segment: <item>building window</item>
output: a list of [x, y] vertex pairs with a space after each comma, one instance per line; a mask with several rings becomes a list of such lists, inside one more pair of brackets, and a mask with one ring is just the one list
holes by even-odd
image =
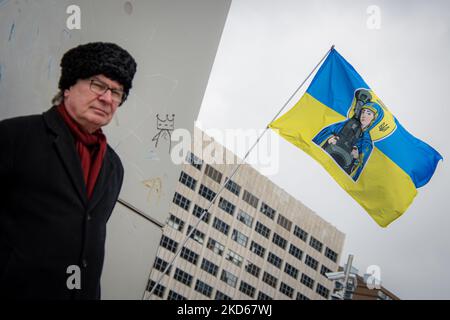
[[186, 272], [182, 271], [181, 269], [177, 268], [174, 274], [174, 279], [190, 287], [192, 283], [193, 276], [192, 276]]
[[338, 254], [332, 250], [327, 247], [325, 251], [325, 256], [331, 260], [332, 261], [336, 263], [337, 261]]
[[317, 250], [317, 251], [321, 253], [322, 251], [323, 246], [322, 242], [321, 242], [313, 237], [311, 235], [310, 240], [310, 246]]
[[171, 239], [166, 236], [163, 235], [160, 242], [160, 245], [166, 249], [174, 253], [176, 252], [178, 244], [177, 242]]
[[193, 227], [193, 226], [190, 225], [188, 228], [187, 233], [188, 236], [190, 234], [190, 237], [192, 239], [196, 241], [201, 244], [205, 243], [204, 242], [205, 234], [197, 229], [194, 230], [191, 234], [190, 233]]
[[232, 298], [218, 290], [216, 290], [215, 300], [232, 300]]
[[251, 242], [250, 251], [263, 258], [264, 258], [265, 250], [265, 248], [257, 243], [253, 241]]
[[309, 288], [312, 289], [314, 285], [314, 280], [305, 274], [302, 274], [300, 281], [303, 284]]
[[273, 300], [273, 298], [264, 293], [260, 291], [259, 291], [257, 300]]
[[229, 250], [225, 258], [230, 261], [234, 264], [239, 267], [241, 266], [243, 261], [243, 257], [238, 254], [235, 252], [231, 250]]
[[[195, 205], [193, 210], [192, 214], [198, 218], [200, 218], [204, 212], [206, 210], [202, 208], [197, 205]], [[208, 224], [210, 219], [210, 213], [208, 212], [206, 212], [202, 219], [204, 222]]]
[[270, 252], [269, 252], [268, 256], [267, 261], [272, 264], [278, 268], [281, 268], [282, 260], [281, 258], [280, 258], [274, 254]]
[[184, 226], [184, 221], [183, 221], [179, 218], [171, 214], [168, 220], [167, 224], [176, 230], [182, 232], [182, 230]]
[[196, 185], [197, 181], [193, 178], [183, 171], [182, 171], [180, 175], [179, 182], [180, 182], [189, 188], [193, 190], [195, 190]]
[[277, 278], [267, 272], [264, 272], [262, 279], [262, 281], [266, 283], [274, 288], [276, 288], [277, 284]]
[[221, 220], [216, 217], [215, 216], [213, 223], [213, 227], [218, 230], [224, 234], [228, 236], [229, 231], [230, 227], [228, 224]]
[[210, 261], [204, 258], [203, 258], [201, 266], [201, 269], [205, 271], [214, 276], [216, 276], [218, 272], [219, 267], [217, 265]]
[[252, 298], [254, 298], [255, 292], [255, 288], [249, 284], [241, 280], [240, 286], [239, 290], [243, 293], [247, 295]]
[[260, 212], [267, 216], [268, 217], [273, 220], [275, 216], [276, 210], [272, 208], [263, 202], [261, 205], [260, 210]]
[[194, 153], [188, 152], [187, 156], [186, 157], [186, 161], [192, 165], [199, 170], [201, 170], [203, 162], [203, 160], [202, 160], [193, 154]]
[[253, 219], [250, 215], [245, 212], [241, 210], [239, 210], [239, 212], [237, 216], [237, 219], [246, 225], [251, 228], [253, 223]]
[[219, 208], [220, 208], [226, 212], [233, 216], [234, 215], [235, 207], [232, 203], [221, 197], [219, 201]]
[[269, 238], [271, 230], [263, 224], [258, 221], [257, 222], [255, 226], [255, 231], [257, 232], [266, 238]]
[[321, 268], [320, 274], [326, 277], [326, 273], [329, 273], [333, 271], [329, 269], [325, 266], [323, 265], [322, 265]]
[[231, 180], [230, 181], [227, 177], [227, 181], [224, 187], [232, 193], [239, 197], [241, 189], [241, 188], [238, 184]]
[[188, 299], [183, 296], [179, 294], [172, 290], [171, 289], [167, 297], [167, 300], [186, 300]]
[[331, 291], [319, 283], [317, 283], [316, 292], [317, 293], [321, 296], [326, 299], [328, 299], [330, 292]]
[[[163, 285], [159, 284], [156, 287], [155, 291], [153, 293], [157, 296], [161, 298], [163, 298], [164, 292], [166, 288]], [[152, 291], [154, 286], [155, 286], [156, 282], [152, 280], [149, 280], [147, 287], [147, 291], [151, 292]]]
[[173, 200], [173, 204], [174, 203], [185, 210], [188, 211], [190, 206], [191, 201], [186, 198], [180, 194], [176, 192], [175, 192]]
[[233, 229], [232, 235], [232, 239], [241, 245], [245, 247], [246, 247], [248, 241], [248, 237], [244, 235], [244, 234], [240, 232], [235, 229]]
[[219, 171], [215, 169], [211, 166], [207, 164], [205, 170], [205, 175], [206, 175], [212, 179], [216, 182], [220, 184], [221, 184], [222, 177], [222, 173]]
[[259, 276], [261, 269], [253, 263], [247, 262], [246, 267], [245, 265], [245, 270], [249, 273], [257, 278], [259, 278]]
[[197, 169], [201, 171], [203, 162], [200, 158], [196, 157], [193, 153], [189, 152], [188, 153], [186, 159], [186, 161], [196, 168]]
[[293, 266], [287, 263], [285, 263], [285, 265], [284, 272], [291, 276], [292, 277], [296, 279], [298, 278], [299, 270]]
[[294, 245], [292, 244], [290, 244], [289, 251], [289, 253], [301, 261], [302, 259], [303, 251]]
[[[161, 272], [165, 272], [164, 271], [169, 263], [158, 257], [156, 257], [155, 260], [153, 267], [157, 270]], [[168, 275], [170, 274], [171, 266], [170, 266], [167, 271], [166, 274]]]
[[195, 287], [195, 291], [196, 291], [210, 298], [212, 294], [213, 288], [204, 282], [197, 280], [196, 283]]
[[185, 247], [183, 247], [180, 254], [180, 257], [195, 265], [196, 265], [198, 261], [199, 255], [193, 251], [188, 249]]
[[306, 265], [317, 271], [318, 265], [318, 261], [311, 257], [312, 256], [306, 255], [305, 262]]
[[296, 236], [305, 242], [307, 241], [308, 233], [301, 228], [296, 225], [295, 224], [294, 231], [294, 235]]
[[223, 281], [229, 285], [234, 288], [236, 287], [237, 279], [237, 277], [231, 273], [227, 271], [223, 270], [222, 269], [221, 280]]
[[201, 185], [199, 189], [199, 194], [203, 197], [209, 201], [211, 201], [215, 198], [216, 194], [216, 193], [207, 187], [202, 184]]
[[308, 297], [299, 292], [298, 291], [296, 298], [296, 300], [303, 300], [307, 301], [305, 300], [310, 300]]
[[279, 290], [282, 293], [291, 298], [293, 297], [294, 289], [288, 285], [282, 282], [281, 282]]
[[209, 249], [221, 256], [223, 255], [224, 250], [224, 246], [212, 238], [210, 238], [208, 239], [207, 248]]
[[259, 200], [258, 198], [246, 190], [244, 190], [243, 196], [243, 200], [253, 207], [256, 208], [257, 208]]
[[291, 231], [292, 223], [292, 221], [291, 221], [282, 215], [280, 213], [278, 216], [277, 223], [284, 228], [289, 231]]
[[285, 249], [287, 245], [287, 240], [283, 238], [279, 235], [276, 233], [273, 234], [272, 242], [274, 243], [283, 249]]

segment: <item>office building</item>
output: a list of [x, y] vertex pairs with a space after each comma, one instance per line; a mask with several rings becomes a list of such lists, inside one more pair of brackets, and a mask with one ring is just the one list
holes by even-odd
[[[188, 164], [182, 164], [182, 169], [170, 209], [170, 213], [149, 279], [145, 299], [259, 299], [328, 299], [333, 289], [333, 282], [326, 278], [325, 273], [338, 270], [339, 262], [343, 247], [345, 235], [249, 165], [243, 164], [232, 180], [228, 179], [235, 165], [225, 164], [208, 164], [201, 159], [201, 154], [187, 153]], [[167, 266], [181, 247], [181, 252], [150, 298], [149, 292], [156, 284]], [[204, 211], [225, 183], [225, 187], [196, 228], [196, 224]], [[194, 227], [194, 232], [183, 246], [183, 242]]]

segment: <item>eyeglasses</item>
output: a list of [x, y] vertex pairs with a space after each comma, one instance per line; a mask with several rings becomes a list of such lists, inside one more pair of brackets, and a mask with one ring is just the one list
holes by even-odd
[[115, 89], [111, 88], [101, 81], [95, 79], [91, 79], [90, 82], [90, 90], [95, 93], [99, 95], [103, 95], [104, 94], [109, 90], [111, 91], [111, 97], [114, 103], [120, 104], [125, 100], [126, 96], [125, 92], [119, 89]]

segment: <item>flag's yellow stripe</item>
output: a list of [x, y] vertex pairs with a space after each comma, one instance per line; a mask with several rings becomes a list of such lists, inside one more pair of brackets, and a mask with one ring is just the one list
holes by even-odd
[[281, 136], [307, 153], [320, 163], [338, 183], [342, 187], [365, 209], [380, 226], [385, 227], [403, 214], [412, 202], [417, 193], [416, 189], [409, 175], [404, 172], [399, 166], [375, 147], [360, 177], [356, 182], [339, 167], [330, 156], [312, 141], [316, 134], [323, 128], [331, 124], [345, 120], [346, 118], [320, 102], [310, 95], [306, 93], [292, 109], [269, 125], [276, 130]]

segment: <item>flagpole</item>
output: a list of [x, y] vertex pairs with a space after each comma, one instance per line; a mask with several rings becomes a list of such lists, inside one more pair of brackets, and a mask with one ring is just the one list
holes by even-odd
[[[221, 187], [219, 191], [216, 193], [215, 197], [211, 200], [207, 209], [205, 209], [198, 219], [197, 223], [192, 227], [190, 232], [186, 236], [183, 242], [178, 249], [174, 256], [168, 264], [162, 273], [162, 274], [151, 290], [148, 295], [149, 299], [150, 299], [156, 289], [160, 284], [164, 276], [179, 255], [182, 249], [192, 235], [197, 229], [198, 226], [210, 209], [217, 198], [226, 186], [227, 182], [233, 178], [241, 166], [245, 161], [251, 152], [259, 142], [269, 128], [270, 123], [272, 123], [281, 113], [306, 82], [327, 57], [336, 45], [332, 45], [331, 47], [309, 74], [288, 99], [282, 107], [269, 123], [264, 130], [259, 136], [255, 142], [246, 153], [244, 157], [238, 165], [233, 169], [232, 173]], [[143, 297], [145, 297], [145, 291]]]
[[[322, 63], [333, 49], [334, 49], [335, 45], [332, 45], [331, 47], [319, 62], [315, 67], [300, 85], [295, 91], [289, 98], [283, 106], [279, 111], [273, 118], [270, 122], [269, 124], [273, 122], [281, 113], [291, 100], [298, 92], [305, 83], [311, 76], [315, 71]], [[269, 127], [267, 125], [266, 131]]]

